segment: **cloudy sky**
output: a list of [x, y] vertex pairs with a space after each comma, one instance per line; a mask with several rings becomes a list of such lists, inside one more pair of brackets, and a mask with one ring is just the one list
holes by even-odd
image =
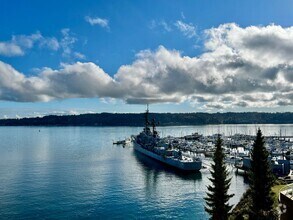
[[74, 114], [90, 112], [143, 112], [146, 103], [151, 104], [151, 110], [157, 112], [236, 112], [247, 111], [280, 112], [293, 111], [293, 1], [255, 0], [238, 1], [232, 0], [222, 1], [200, 0], [177, 1], [173, 0], [147, 1], [63, 1], [49, 1], [1, 0], [0, 19], [0, 118], [30, 117], [51, 114]]

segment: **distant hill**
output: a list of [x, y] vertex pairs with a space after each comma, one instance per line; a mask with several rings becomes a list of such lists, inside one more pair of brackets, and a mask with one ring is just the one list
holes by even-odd
[[[293, 113], [289, 112], [285, 113], [267, 113], [246, 112], [242, 113], [167, 113], [150, 113], [150, 120], [154, 118], [158, 121], [160, 126], [191, 125], [221, 124], [293, 124]], [[14, 119], [4, 119], [0, 120], [0, 126], [143, 126], [144, 122], [144, 113], [137, 114], [131, 113], [98, 113], [96, 114], [68, 115], [66, 116], [56, 116], [52, 115], [48, 116], [32, 118]]]

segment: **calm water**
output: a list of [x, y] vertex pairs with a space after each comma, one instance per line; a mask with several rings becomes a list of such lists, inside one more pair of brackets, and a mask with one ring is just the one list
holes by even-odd
[[[112, 218], [137, 219], [160, 218], [204, 219], [208, 217], [204, 210], [204, 200], [209, 174], [208, 170], [204, 169], [199, 173], [188, 175], [183, 175], [166, 168], [142, 155], [134, 153], [131, 147], [112, 146], [112, 141], [122, 139], [139, 132], [141, 128], [121, 127], [0, 127], [0, 219], [7, 218], [22, 218], [29, 219], [34, 218], [53, 219], [100, 218], [107, 219]], [[159, 129], [163, 135], [178, 135], [191, 133], [196, 131], [205, 135], [219, 132], [228, 134], [239, 133], [254, 133], [257, 126], [251, 125], [225, 125], [219, 126], [165, 127]], [[247, 187], [242, 176], [236, 176], [231, 167], [232, 182], [231, 192], [236, 194], [231, 201], [235, 205]], [[265, 134], [279, 134], [280, 130], [288, 135], [293, 135], [292, 125], [260, 125]]]

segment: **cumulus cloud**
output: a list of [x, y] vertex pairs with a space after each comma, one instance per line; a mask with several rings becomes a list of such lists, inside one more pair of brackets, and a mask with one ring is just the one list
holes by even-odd
[[74, 64], [62, 64], [62, 66], [59, 70], [55, 70], [48, 68], [43, 69], [38, 76], [27, 77], [23, 74], [17, 71], [11, 66], [0, 61], [0, 96], [2, 100], [6, 100], [24, 102], [49, 101], [55, 99], [60, 99], [78, 97], [103, 97], [112, 96], [113, 79], [100, 68], [92, 63], [82, 63], [78, 62]]
[[196, 31], [196, 27], [191, 24], [191, 23], [189, 24], [184, 22], [180, 20], [177, 20], [174, 24], [178, 29], [178, 30], [182, 32], [184, 36], [186, 36], [188, 38], [192, 38], [197, 36]]
[[44, 37], [40, 32], [36, 32], [36, 33], [29, 35], [13, 35], [10, 41], [6, 41], [0, 42], [0, 55], [5, 56], [20, 56], [24, 55], [27, 49], [31, 49], [34, 45], [38, 45], [38, 46], [43, 48], [43, 47], [51, 50], [55, 50], [55, 51], [59, 49], [59, 44], [58, 40], [54, 37]]
[[105, 28], [109, 28], [109, 21], [107, 19], [96, 17], [92, 17], [86, 16], [85, 19], [85, 21], [89, 23], [91, 26], [98, 25], [101, 27]]
[[104, 72], [100, 67], [93, 63], [85, 63], [63, 64], [61, 68], [56, 70], [45, 68], [36, 76], [28, 77], [16, 70], [6, 63], [0, 62], [0, 99], [16, 101], [48, 101], [54, 99], [60, 99], [78, 97], [93, 97], [121, 99], [130, 104], [160, 103], [167, 102], [180, 102], [187, 101], [194, 104], [199, 104], [207, 109], [228, 109], [240, 107], [264, 107], [291, 106], [293, 102], [293, 56], [289, 49], [293, 48], [292, 27], [285, 28], [271, 24], [265, 27], [258, 27], [254, 26], [242, 28], [235, 24], [226, 24], [205, 31], [205, 52], [198, 57], [183, 56], [179, 51], [167, 49], [161, 45], [156, 51], [145, 50], [138, 53], [135, 60], [132, 64], [121, 66], [113, 77]]
[[254, 26], [245, 27], [244, 29], [233, 23], [220, 25], [219, 27], [210, 29], [205, 31], [208, 39], [205, 44], [207, 49], [213, 51], [223, 49], [236, 50], [237, 54], [244, 59], [252, 62], [258, 65], [268, 67], [274, 67], [277, 65], [288, 64], [292, 64], [293, 60], [293, 27], [284, 28], [278, 25], [274, 25], [274, 24], [262, 27]]

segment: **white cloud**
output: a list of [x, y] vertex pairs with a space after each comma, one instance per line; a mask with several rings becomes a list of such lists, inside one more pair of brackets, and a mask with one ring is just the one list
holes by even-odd
[[58, 50], [59, 46], [59, 44], [58, 40], [54, 37], [44, 37], [40, 32], [36, 32], [36, 33], [29, 35], [13, 35], [10, 41], [8, 41], [0, 42], [0, 55], [5, 56], [22, 56], [25, 54], [26, 50], [33, 48], [36, 44], [40, 46], [38, 47], [43, 47], [52, 50]]
[[103, 97], [112, 96], [111, 92], [113, 85], [112, 86], [113, 81], [110, 76], [105, 73], [101, 68], [92, 63], [82, 63], [78, 62], [74, 64], [62, 64], [62, 68], [58, 70], [53, 70], [49, 68], [44, 68], [38, 76], [28, 77], [17, 71], [11, 66], [0, 61], [0, 98], [3, 100], [18, 101], [22, 102], [49, 101], [55, 99], [60, 99], [78, 97], [97, 97], [99, 96]]
[[162, 29], [168, 32], [172, 31], [172, 28], [171, 27], [166, 21], [162, 20], [160, 21], [152, 20], [149, 25], [149, 28], [151, 29], [160, 28], [164, 28]]
[[0, 42], [0, 55], [7, 56], [20, 56], [24, 55], [24, 52], [21, 47], [15, 44], [16, 43], [8, 42]]
[[212, 51], [223, 49], [235, 50], [239, 56], [246, 60], [254, 63], [258, 65], [269, 67], [284, 64], [293, 64], [293, 27], [284, 28], [278, 25], [274, 25], [274, 24], [262, 27], [254, 26], [245, 27], [244, 29], [233, 23], [220, 25], [219, 27], [210, 29], [205, 31], [208, 39], [205, 44], [206, 48]]
[[79, 52], [74, 52], [74, 56], [79, 59], [83, 59], [82, 60], [86, 59], [86, 56], [83, 54]]
[[54, 70], [47, 68], [41, 70], [39, 74], [33, 77], [28, 77], [14, 69], [10, 65], [0, 62], [0, 99], [16, 101], [48, 101], [54, 99], [61, 99], [77, 97], [93, 97], [121, 99], [129, 103], [136, 103], [179, 102], [186, 101], [199, 104], [207, 109], [215, 108], [228, 109], [235, 108], [293, 106], [293, 56], [289, 49], [293, 47], [293, 38], [289, 38], [293, 33], [293, 27], [285, 28], [274, 25], [263, 27], [250, 27], [242, 28], [234, 24], [227, 24], [207, 30], [205, 42], [206, 52], [197, 57], [184, 56], [176, 50], [169, 50], [161, 45], [156, 51], [144, 50], [137, 54], [136, 59], [132, 64], [121, 66], [112, 78], [94, 63], [84, 63], [64, 64], [60, 69]]
[[93, 18], [93, 17], [86, 16], [85, 18], [85, 22], [86, 20], [91, 26], [98, 25], [104, 28], [109, 28], [109, 21], [107, 19], [96, 17]]
[[70, 29], [69, 28], [65, 28], [61, 30], [62, 36], [62, 38], [60, 44], [62, 48], [63, 52], [62, 55], [65, 57], [67, 57], [71, 55], [72, 51], [73, 44], [77, 41], [77, 38], [73, 37], [70, 33]]
[[61, 36], [60, 40], [55, 37], [45, 37], [39, 32], [29, 35], [13, 35], [10, 41], [0, 42], [0, 55], [5, 56], [24, 56], [27, 50], [31, 49], [36, 46], [43, 49], [47, 49], [53, 51], [61, 51], [63, 57], [67, 58], [70, 60], [79, 59], [81, 60], [86, 58], [84, 54], [73, 50], [74, 49], [74, 45], [78, 40], [67, 27], [61, 30]]
[[188, 24], [180, 20], [177, 20], [174, 24], [183, 34], [185, 36], [188, 38], [192, 38], [197, 36], [196, 32], [196, 28], [192, 23]]
[[11, 42], [13, 42], [19, 45], [24, 48], [28, 48], [29, 49], [33, 47], [35, 43], [43, 39], [44, 38], [39, 31], [35, 33], [30, 35], [16, 35], [12, 36], [12, 38]]
[[86, 59], [86, 56], [83, 54], [79, 52], [73, 51], [74, 45], [78, 40], [71, 32], [69, 28], [65, 28], [61, 30], [62, 38], [60, 41], [60, 46], [62, 50], [62, 56], [70, 60], [74, 60], [77, 59], [82, 60]]
[[50, 37], [52, 38], [45, 38], [40, 42], [40, 46], [46, 48], [50, 49], [54, 51], [56, 51], [60, 48], [60, 44], [56, 38], [54, 37]]

